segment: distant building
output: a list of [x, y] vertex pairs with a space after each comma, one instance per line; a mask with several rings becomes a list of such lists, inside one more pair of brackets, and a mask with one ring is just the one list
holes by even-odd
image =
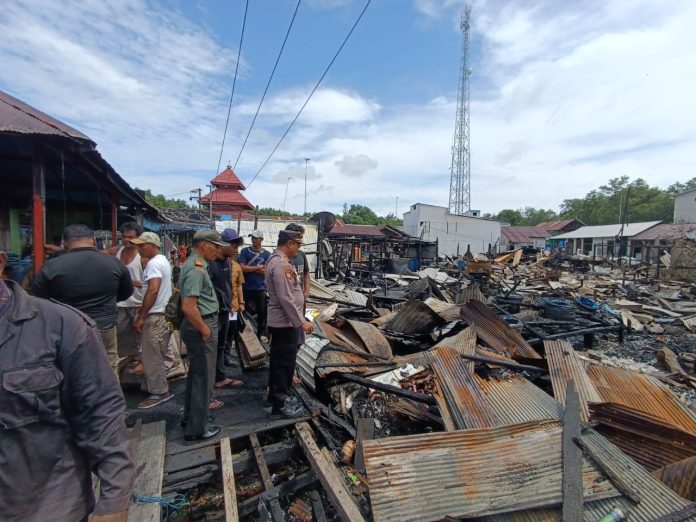
[[245, 190], [245, 186], [234, 172], [229, 164], [224, 170], [211, 180], [211, 184], [214, 188], [211, 192], [200, 198], [200, 202], [203, 207], [209, 208], [212, 197], [212, 207], [213, 213], [223, 216], [228, 215], [232, 218], [237, 217], [241, 214], [243, 216], [249, 215], [247, 211], [256, 208], [246, 198], [241, 192]]
[[[625, 255], [631, 251], [630, 247], [632, 238], [660, 224], [660, 220], [651, 222], [629, 223], [623, 226], [619, 224], [592, 226], [585, 226], [571, 232], [554, 236], [552, 242], [554, 246], [565, 248], [568, 253], [573, 254], [595, 255], [601, 257]], [[635, 251], [636, 257], [640, 257], [640, 251]], [[620, 238], [624, 245], [622, 249], [619, 243]]]
[[544, 249], [546, 245], [546, 239], [549, 234], [546, 229], [541, 227], [525, 226], [502, 226], [501, 231], [500, 244], [499, 251], [513, 250], [524, 247], [530, 247], [540, 249]]
[[469, 247], [472, 253], [486, 253], [490, 250], [497, 251], [501, 233], [501, 222], [489, 219], [467, 215], [461, 215], [451, 214], [447, 207], [416, 203], [410, 207], [409, 211], [403, 214], [403, 229], [409, 235], [429, 241], [438, 241], [439, 253], [451, 256], [464, 255]]
[[573, 231], [585, 225], [582, 221], [575, 219], [568, 219], [548, 221], [537, 224], [536, 227], [542, 228], [547, 231], [549, 236], [553, 236]]
[[696, 223], [696, 188], [687, 190], [675, 196], [675, 200], [673, 221], [676, 223]]

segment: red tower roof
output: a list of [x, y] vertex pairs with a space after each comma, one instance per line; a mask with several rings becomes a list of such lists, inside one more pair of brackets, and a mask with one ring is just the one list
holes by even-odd
[[246, 187], [244, 185], [232, 169], [232, 168], [229, 164], [224, 170], [211, 180], [211, 184], [219, 188], [226, 188], [241, 190], [245, 190]]
[[[256, 208], [237, 190], [232, 188], [217, 188], [212, 191], [212, 202], [214, 210], [243, 209], [252, 209]], [[201, 205], [210, 205], [210, 193], [201, 197]]]

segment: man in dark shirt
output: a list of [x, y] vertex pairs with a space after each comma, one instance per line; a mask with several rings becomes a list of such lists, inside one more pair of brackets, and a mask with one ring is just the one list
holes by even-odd
[[220, 248], [219, 257], [209, 263], [208, 269], [219, 304], [218, 320], [217, 357], [215, 383], [215, 388], [222, 388], [228, 386], [240, 386], [243, 382], [228, 377], [225, 372], [225, 356], [228, 332], [230, 323], [231, 304], [233, 299], [231, 261], [237, 254], [239, 247], [243, 242], [243, 238], [239, 237], [235, 229], [227, 228], [221, 234], [221, 239], [228, 245]]
[[74, 307], [87, 315], [95, 321], [108, 356], [111, 367], [118, 379], [117, 322], [117, 301], [123, 301], [132, 295], [133, 287], [130, 275], [126, 267], [116, 258], [102, 254], [96, 250], [94, 232], [86, 225], [76, 224], [64, 228], [63, 241], [66, 253], [47, 262], [36, 276], [31, 287], [31, 293], [37, 297], [51, 298]]
[[[122, 419], [125, 408], [123, 394], [113, 376], [93, 322], [89, 317], [67, 306], [31, 297], [15, 282], [0, 280], [0, 374], [3, 384], [0, 389], [0, 519], [6, 522], [66, 522], [85, 521], [91, 511], [91, 522], [126, 522], [135, 472], [127, 432]], [[96, 506], [92, 485], [92, 472], [101, 482]], [[6, 260], [5, 254], [0, 251], [0, 273]]]

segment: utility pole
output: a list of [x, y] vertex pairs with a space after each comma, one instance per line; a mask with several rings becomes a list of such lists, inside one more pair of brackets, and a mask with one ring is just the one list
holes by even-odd
[[310, 158], [305, 158], [305, 166], [304, 187], [304, 214], [308, 213], [307, 212], [307, 175], [308, 163], [310, 160]]
[[449, 201], [449, 211], [454, 214], [463, 214], [471, 208], [470, 169], [470, 137], [469, 92], [469, 78], [471, 71], [469, 60], [469, 52], [470, 6], [466, 5], [461, 15], [462, 44], [459, 85], [455, 126], [452, 150], [450, 190]]
[[398, 219], [398, 202], [399, 198], [400, 197], [396, 196], [395, 210], [395, 214], [394, 214], [396, 219]]
[[288, 176], [288, 180], [287, 180], [285, 193], [282, 210], [285, 211], [286, 205], [287, 195], [288, 191], [289, 183], [292, 178]]
[[201, 211], [201, 197], [202, 189], [198, 188], [199, 189], [194, 189], [190, 191], [193, 194], [197, 194], [197, 196], [190, 196], [189, 200], [195, 200], [198, 202], [198, 206], [199, 214]]
[[211, 225], [212, 230], [213, 229], [215, 228], [213, 218], [213, 194], [214, 186], [211, 184], [207, 184], [209, 185], [205, 185], [210, 189], [209, 196], [209, 217]]

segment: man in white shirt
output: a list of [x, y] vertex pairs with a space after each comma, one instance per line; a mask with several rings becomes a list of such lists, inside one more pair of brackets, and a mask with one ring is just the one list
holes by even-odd
[[141, 333], [142, 362], [144, 366], [145, 386], [150, 396], [137, 405], [139, 409], [148, 409], [170, 400], [173, 396], [169, 389], [166, 373], [165, 362], [169, 340], [171, 334], [164, 315], [165, 308], [172, 292], [171, 267], [166, 257], [160, 253], [161, 242], [159, 236], [152, 232], [145, 232], [137, 239], [132, 239], [132, 243], [137, 245], [141, 256], [148, 259], [143, 275], [143, 301], [137, 318], [134, 323], [134, 328]]

